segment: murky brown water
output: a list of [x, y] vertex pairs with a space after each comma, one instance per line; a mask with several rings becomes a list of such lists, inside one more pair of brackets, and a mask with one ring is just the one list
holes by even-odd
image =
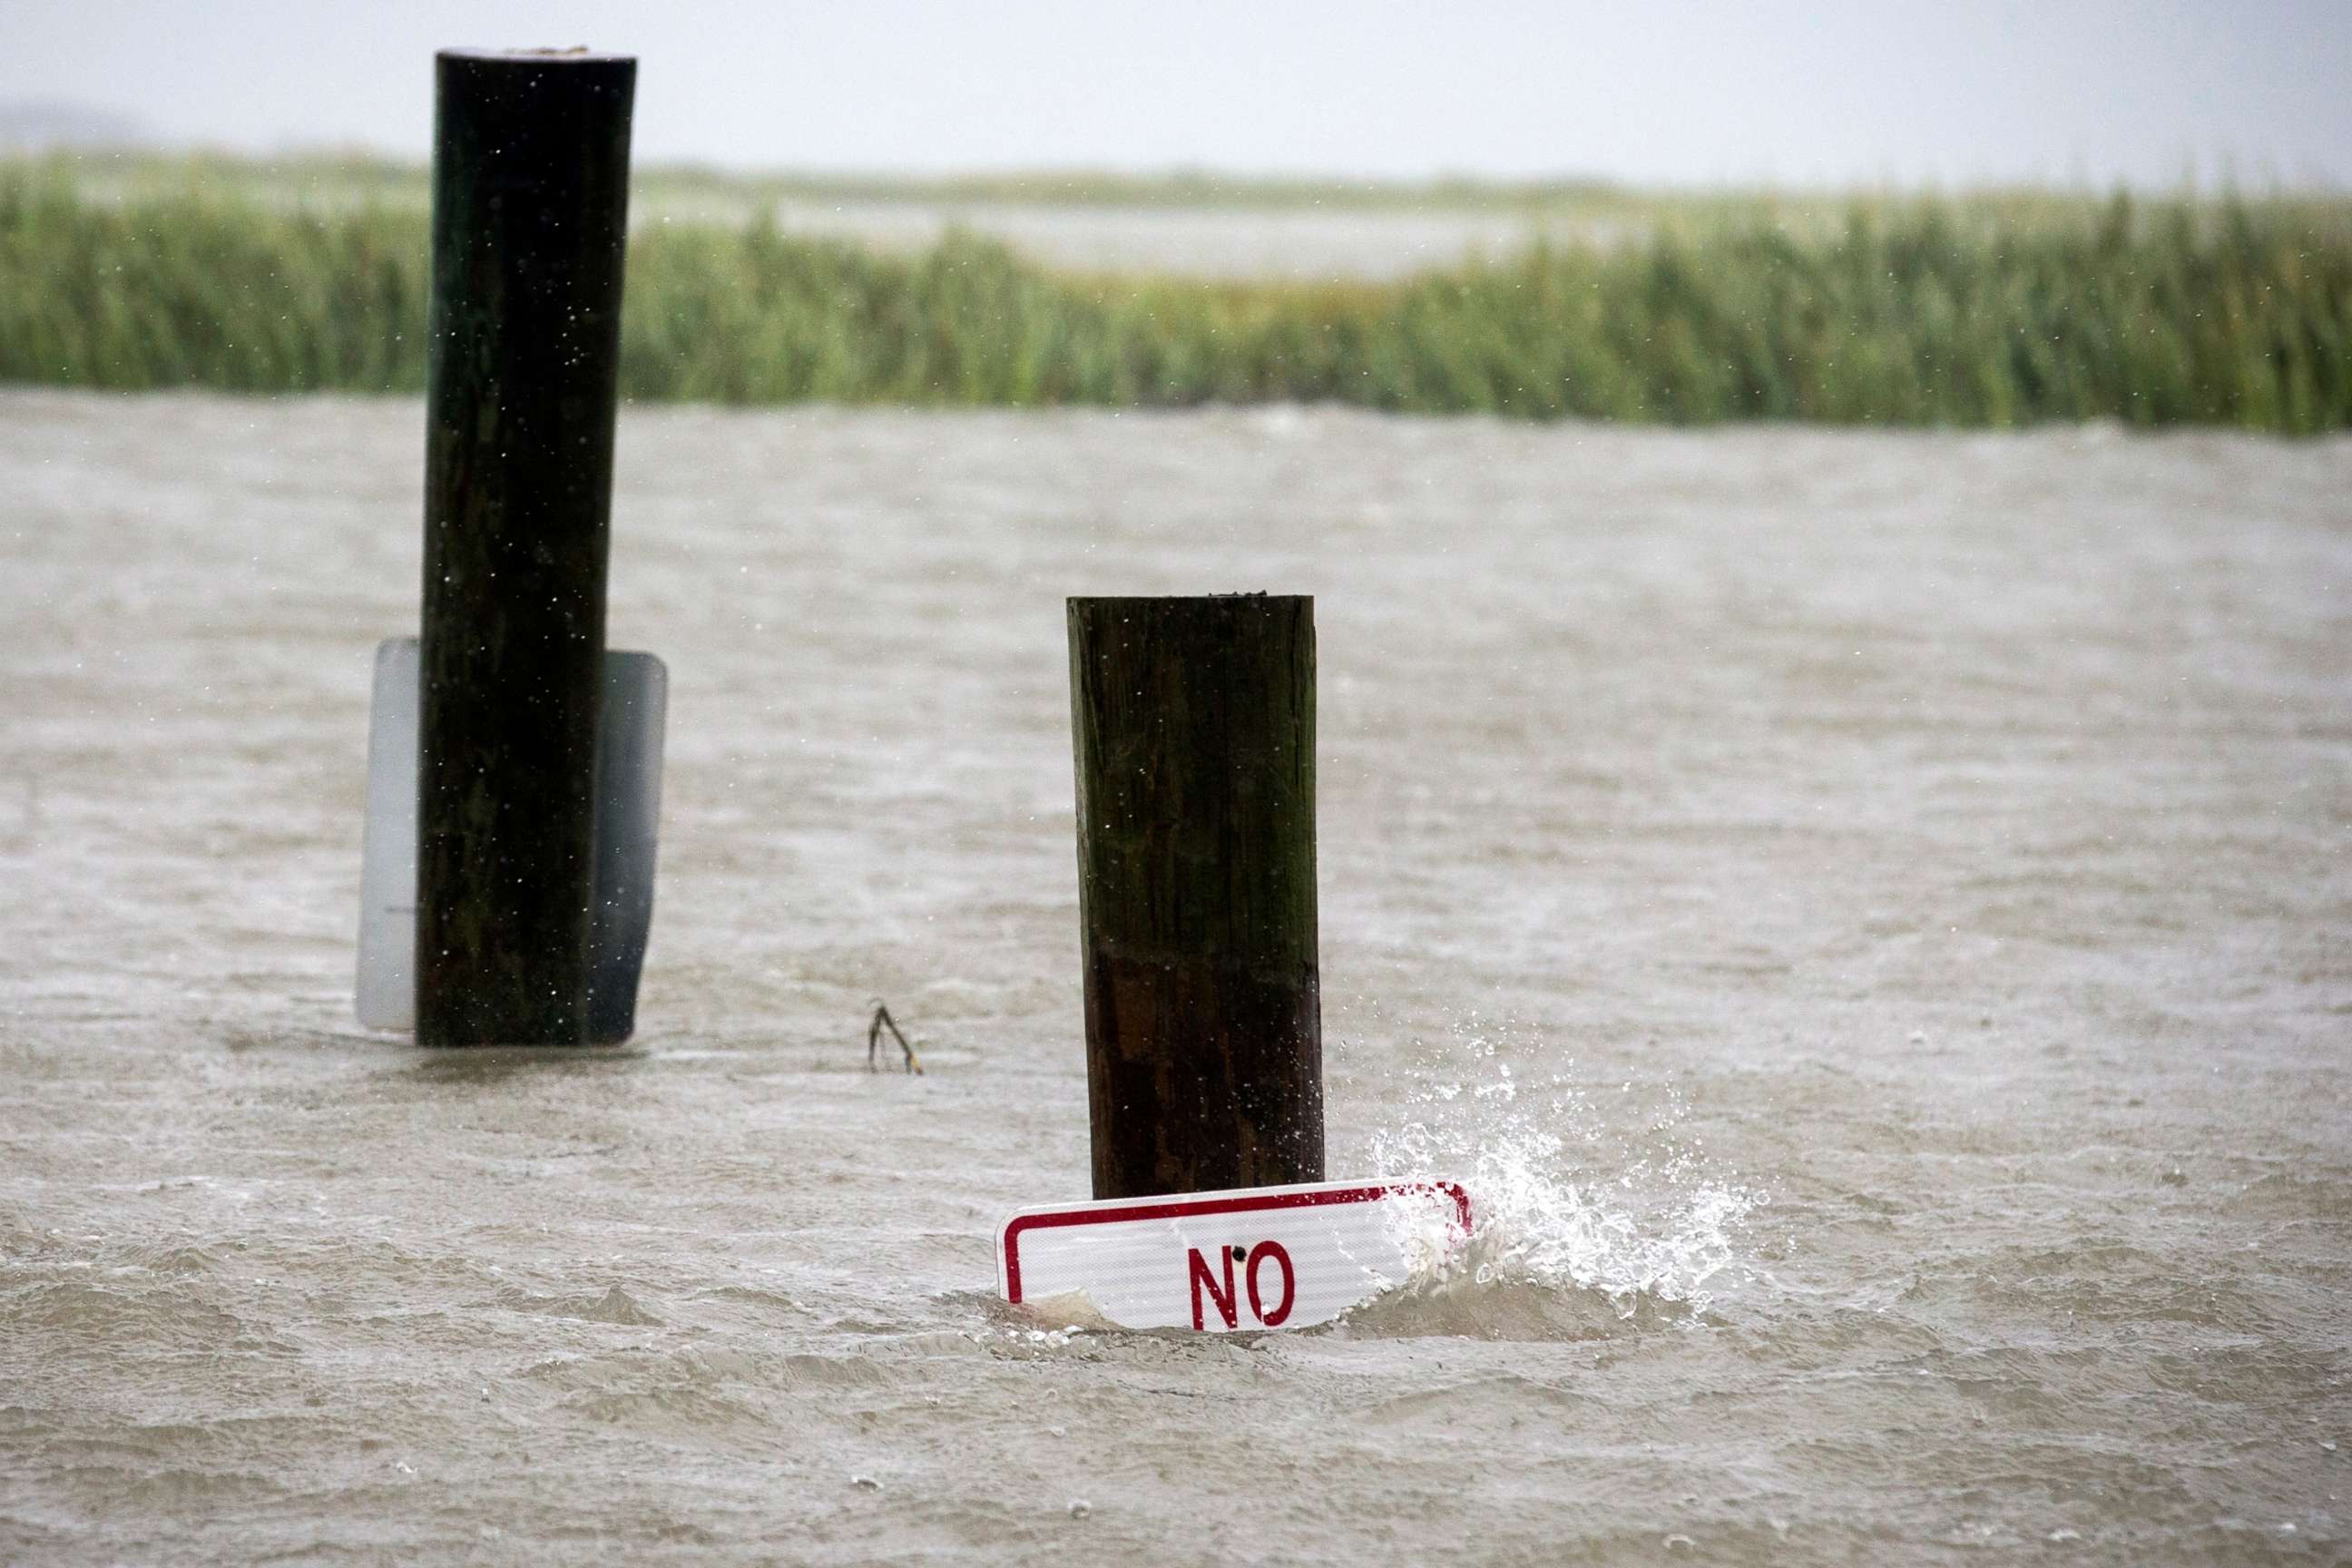
[[[2345, 1562], [2352, 1536], [2352, 445], [2062, 430], [2020, 437], [1528, 427], [1279, 410], [1169, 416], [642, 411], [624, 423], [613, 632], [668, 659], [673, 681], [663, 876], [637, 1043], [617, 1054], [427, 1054], [350, 1022], [369, 649], [415, 622], [422, 419], [415, 404], [8, 394], [0, 407], [0, 1561], [607, 1560], [694, 1562]], [[1319, 596], [1323, 919], [1335, 1174], [1442, 1167], [1467, 1177], [1490, 1221], [1472, 1272], [1329, 1331], [1207, 1342], [1020, 1321], [991, 1301], [993, 1219], [1086, 1188], [1063, 595], [1265, 587]], [[866, 1075], [864, 1015], [881, 995], [928, 1047], [926, 1078]]]

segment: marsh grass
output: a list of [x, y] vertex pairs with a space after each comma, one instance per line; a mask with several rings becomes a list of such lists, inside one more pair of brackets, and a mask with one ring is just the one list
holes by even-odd
[[[1168, 405], [1210, 402], [1331, 401], [1383, 409], [1689, 422], [1757, 418], [1972, 426], [2109, 417], [2141, 426], [2208, 421], [2286, 433], [2352, 426], [2352, 209], [2322, 200], [2096, 201], [2021, 196], [1867, 200], [1791, 207], [1758, 200], [1669, 206], [1636, 237], [1613, 245], [1551, 245], [1391, 282], [1218, 281], [1057, 272], [963, 232], [913, 255], [783, 234], [772, 220], [643, 225], [632, 235], [624, 330], [625, 395], [718, 402]], [[394, 184], [360, 184], [331, 202], [262, 199], [247, 182], [194, 178], [97, 196], [53, 167], [0, 166], [0, 380], [129, 389], [191, 385], [249, 392], [420, 390], [425, 377], [425, 213]]]

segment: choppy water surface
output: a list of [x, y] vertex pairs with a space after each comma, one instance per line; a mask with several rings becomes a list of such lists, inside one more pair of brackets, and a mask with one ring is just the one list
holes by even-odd
[[[39, 1562], [616, 1558], [653, 1561], [2337, 1562], [2352, 1552], [2352, 445], [2070, 430], [2017, 437], [1538, 428], [1281, 410], [1186, 415], [632, 412], [622, 433], [613, 636], [666, 657], [674, 679], [662, 882], [637, 1042], [616, 1053], [425, 1053], [350, 1020], [370, 647], [415, 625], [422, 432], [415, 404], [5, 395], [0, 405], [0, 1560]], [[1316, 593], [1321, 641], [1322, 913], [1335, 1173], [1447, 1171], [1468, 1179], [1488, 1225], [1464, 1268], [1327, 1331], [1207, 1342], [1022, 1321], [992, 1302], [991, 1225], [1007, 1208], [1086, 1191], [1064, 595], [1257, 588]], [[929, 1076], [867, 1076], [862, 1028], [878, 996], [918, 1035]]]

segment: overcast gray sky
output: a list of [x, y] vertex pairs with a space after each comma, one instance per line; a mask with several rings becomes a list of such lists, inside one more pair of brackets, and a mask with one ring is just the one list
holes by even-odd
[[1004, 3], [552, 3], [317, 0], [0, 0], [0, 105], [34, 100], [128, 113], [162, 137], [257, 150], [347, 142], [422, 156], [430, 138], [430, 52], [438, 45], [590, 44], [642, 57], [635, 141], [640, 162], [693, 159], [732, 166], [926, 171], [1080, 166], [1403, 176], [1595, 174], [1637, 184], [2088, 181], [2163, 186], [2233, 171], [2240, 183], [2352, 185], [2352, 0], [1827, 0], [1823, 3], [1516, 4], [1499, 0]]

